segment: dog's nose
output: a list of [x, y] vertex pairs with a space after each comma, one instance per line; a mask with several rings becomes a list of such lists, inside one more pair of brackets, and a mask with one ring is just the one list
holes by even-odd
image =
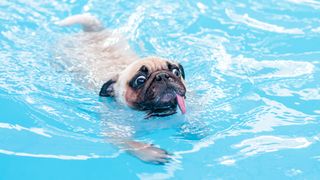
[[161, 81], [164, 80], [169, 79], [170, 76], [168, 76], [170, 75], [164, 72], [162, 72], [156, 75], [156, 79], [157, 81]]

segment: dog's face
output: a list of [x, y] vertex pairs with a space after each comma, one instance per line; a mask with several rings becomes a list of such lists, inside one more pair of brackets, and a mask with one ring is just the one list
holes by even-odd
[[129, 106], [136, 109], [149, 111], [150, 115], [160, 115], [158, 116], [169, 115], [175, 113], [178, 104], [183, 114], [185, 111], [184, 100], [186, 92], [186, 88], [184, 82], [184, 76], [185, 78], [183, 67], [178, 63], [163, 59], [154, 57], [151, 57], [136, 61], [128, 66], [125, 70], [119, 73], [120, 74], [104, 84], [100, 92], [100, 96], [113, 96], [125, 103]]

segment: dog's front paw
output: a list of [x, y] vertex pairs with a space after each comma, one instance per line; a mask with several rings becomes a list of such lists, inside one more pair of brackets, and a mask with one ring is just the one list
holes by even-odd
[[137, 157], [143, 161], [154, 164], [158, 164], [162, 165], [170, 161], [170, 156], [167, 151], [164, 150], [156, 147], [151, 144], [147, 144], [139, 142], [130, 142], [129, 145], [130, 148], [128, 150], [131, 154]]

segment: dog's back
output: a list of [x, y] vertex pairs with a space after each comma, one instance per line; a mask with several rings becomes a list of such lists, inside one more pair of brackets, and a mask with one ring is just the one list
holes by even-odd
[[82, 14], [69, 17], [57, 23], [59, 26], [69, 26], [77, 24], [82, 25], [84, 32], [82, 32], [64, 39], [61, 43], [62, 43], [64, 57], [66, 57], [69, 71], [78, 72], [82, 82], [83, 78], [88, 82], [90, 87], [96, 88], [100, 88], [103, 83], [122, 70], [135, 60], [139, 58], [131, 49], [128, 43], [121, 33], [103, 28], [102, 23], [95, 17], [89, 14]]

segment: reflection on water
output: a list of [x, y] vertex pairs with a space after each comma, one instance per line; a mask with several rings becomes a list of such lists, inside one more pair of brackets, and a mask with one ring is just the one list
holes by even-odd
[[[83, 160], [93, 158], [118, 158], [122, 152], [106, 142], [105, 137], [112, 135], [127, 137], [134, 136], [140, 140], [158, 144], [173, 154], [173, 161], [157, 170], [149, 170], [138, 169], [136, 175], [141, 178], [185, 178], [197, 166], [203, 178], [231, 177], [222, 172], [239, 173], [234, 167], [247, 167], [257, 165], [260, 170], [259, 162], [268, 157], [271, 161], [265, 162], [265, 167], [271, 168], [274, 157], [283, 157], [277, 165], [281, 166], [274, 174], [279, 176], [296, 177], [301, 175], [312, 178], [320, 174], [305, 173], [315, 162], [319, 163], [319, 154], [309, 150], [319, 146], [320, 87], [319, 81], [320, 3], [312, 0], [260, 1], [224, 2], [220, 1], [204, 2], [184, 1], [162, 2], [135, 1], [101, 2], [97, 1], [59, 2], [44, 1], [40, 3], [34, 2], [14, 1], [0, 2], [0, 58], [3, 62], [0, 66], [0, 109], [0, 153], [10, 155], [61, 159], [68, 160]], [[61, 28], [54, 23], [68, 15], [89, 12], [101, 18], [107, 27], [125, 35], [133, 48], [140, 56], [156, 55], [179, 61], [185, 67], [188, 90], [187, 99], [188, 113], [184, 116], [179, 114], [169, 117], [144, 120], [144, 114], [124, 107], [110, 99], [99, 98], [96, 92], [77, 83], [73, 74], [68, 71], [63, 61], [61, 41], [78, 31], [79, 27]], [[295, 160], [300, 160], [299, 156], [304, 157], [303, 162], [304, 166], [284, 166]], [[255, 172], [249, 168], [245, 170], [249, 174]], [[262, 175], [272, 176], [261, 169]], [[134, 158], [125, 160], [138, 163]], [[87, 77], [82, 81], [91, 81]], [[29, 146], [37, 142], [36, 146]]]

